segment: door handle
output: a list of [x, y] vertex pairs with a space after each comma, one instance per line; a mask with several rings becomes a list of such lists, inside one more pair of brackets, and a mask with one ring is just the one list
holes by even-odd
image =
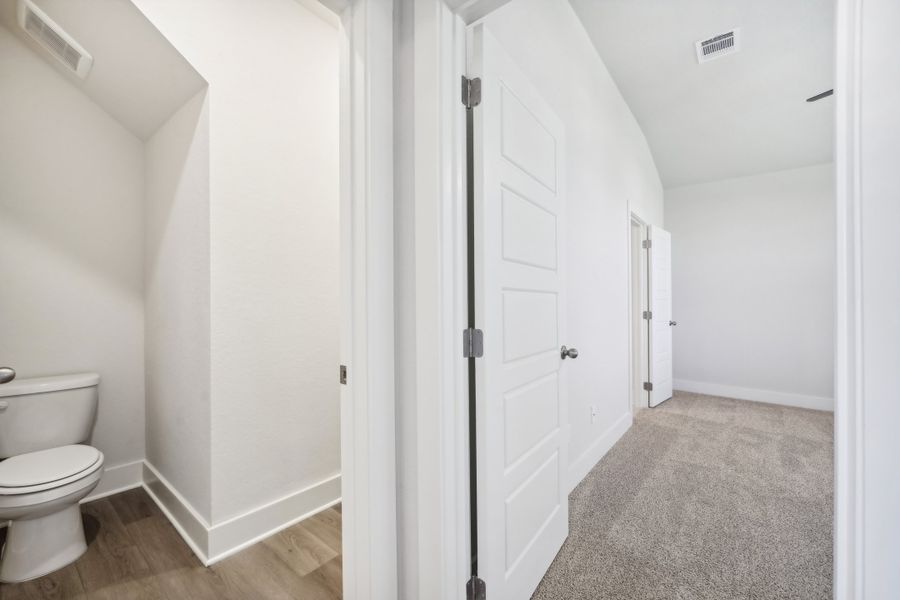
[[677, 322], [675, 321], [670, 320], [669, 322], [669, 326], [677, 326]]
[[16, 373], [14, 369], [10, 367], [0, 367], [0, 384], [4, 384], [9, 382], [15, 379]]
[[564, 344], [560, 350], [560, 355], [562, 360], [569, 358], [576, 359], [578, 356], [578, 350], [575, 348], [567, 348]]

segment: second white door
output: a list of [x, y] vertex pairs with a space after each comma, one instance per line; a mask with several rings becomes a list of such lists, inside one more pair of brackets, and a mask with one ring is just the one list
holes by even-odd
[[673, 368], [672, 303], [671, 238], [670, 233], [656, 226], [649, 226], [650, 247], [649, 252], [649, 304], [651, 315], [649, 327], [650, 336], [649, 345], [650, 362], [649, 367], [649, 378], [652, 385], [649, 404], [653, 408], [673, 396]]

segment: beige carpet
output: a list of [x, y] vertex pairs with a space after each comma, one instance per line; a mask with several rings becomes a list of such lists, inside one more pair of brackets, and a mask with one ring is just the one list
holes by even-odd
[[609, 599], [622, 600], [726, 600], [831, 599], [832, 588], [833, 417], [830, 413], [676, 392], [676, 396], [659, 407], [639, 411], [633, 426], [573, 492], [570, 498], [570, 536], [532, 598], [539, 600]]

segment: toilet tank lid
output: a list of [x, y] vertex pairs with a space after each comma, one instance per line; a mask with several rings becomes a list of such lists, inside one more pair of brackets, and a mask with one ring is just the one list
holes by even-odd
[[72, 374], [33, 378], [16, 379], [8, 383], [0, 385], [0, 397], [8, 397], [74, 389], [96, 386], [101, 378], [98, 373], [78, 373]]

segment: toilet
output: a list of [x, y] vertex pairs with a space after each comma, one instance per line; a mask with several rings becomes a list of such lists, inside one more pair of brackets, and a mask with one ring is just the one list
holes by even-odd
[[99, 450], [83, 443], [90, 437], [97, 410], [99, 376], [96, 372], [26, 379], [18, 379], [0, 386], [0, 469], [0, 522], [9, 521], [6, 540], [0, 556], [0, 581], [12, 583], [25, 581], [46, 575], [71, 563], [81, 556], [87, 549], [79, 504], [97, 485], [102, 477], [104, 458]]

